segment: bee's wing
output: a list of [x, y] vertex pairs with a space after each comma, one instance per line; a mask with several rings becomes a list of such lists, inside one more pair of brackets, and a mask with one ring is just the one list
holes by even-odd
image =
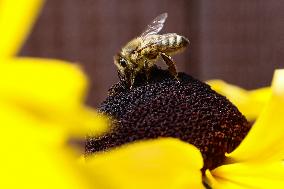
[[157, 34], [163, 27], [168, 15], [167, 13], [164, 13], [160, 15], [155, 18], [147, 27], [141, 35], [142, 39], [143, 38], [147, 36]]

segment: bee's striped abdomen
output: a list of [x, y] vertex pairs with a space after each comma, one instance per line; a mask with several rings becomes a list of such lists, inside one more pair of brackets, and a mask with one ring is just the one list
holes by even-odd
[[175, 54], [183, 50], [189, 43], [188, 39], [175, 33], [167, 33], [169, 34], [157, 35], [153, 35], [149, 36], [142, 41], [141, 45], [138, 49], [139, 54], [143, 57], [144, 56], [145, 56], [150, 59], [155, 59], [158, 57], [159, 53], [165, 53], [169, 55]]
[[188, 39], [187, 39], [184, 37], [174, 33], [170, 33], [168, 34], [160, 35], [157, 40], [157, 42], [156, 44], [161, 52], [163, 52], [172, 54], [177, 52], [185, 48], [189, 43]]

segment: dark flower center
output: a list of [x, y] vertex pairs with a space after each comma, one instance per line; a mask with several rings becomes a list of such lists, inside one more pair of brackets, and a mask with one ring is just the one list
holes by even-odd
[[110, 89], [110, 94], [100, 106], [100, 111], [115, 118], [112, 131], [98, 138], [87, 136], [86, 149], [86, 154], [107, 150], [133, 141], [145, 139], [154, 139], [160, 137], [171, 137], [178, 138], [195, 146], [200, 149], [204, 159], [204, 169], [212, 169], [223, 163], [226, 152], [230, 152], [237, 147], [249, 131], [250, 127], [246, 119], [231, 102], [224, 97], [214, 91], [206, 84], [199, 81], [184, 73], [179, 73], [179, 83], [166, 71], [156, 68], [152, 69], [150, 81], [146, 82], [142, 73], [137, 79], [134, 88], [130, 90], [125, 87], [124, 83], [120, 82]]

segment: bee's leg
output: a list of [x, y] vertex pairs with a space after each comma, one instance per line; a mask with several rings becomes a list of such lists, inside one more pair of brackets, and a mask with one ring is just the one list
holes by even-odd
[[136, 73], [132, 73], [130, 77], [130, 89], [132, 89], [135, 81]]
[[175, 64], [172, 58], [168, 55], [164, 53], [162, 53], [160, 54], [163, 59], [168, 66], [168, 69], [171, 75], [172, 75], [178, 80], [176, 81], [180, 81], [178, 79], [178, 75]]
[[148, 61], [145, 61], [144, 64], [145, 73], [146, 77], [146, 80], [147, 84], [150, 78], [150, 75], [149, 70], [150, 72], [149, 68], [150, 70]]
[[130, 89], [132, 89], [134, 84], [135, 78], [133, 78], [135, 77], [131, 78], [130, 83]]

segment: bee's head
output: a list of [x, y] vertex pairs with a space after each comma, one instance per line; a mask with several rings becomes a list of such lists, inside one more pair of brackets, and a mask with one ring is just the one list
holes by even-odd
[[125, 57], [119, 53], [114, 58], [114, 63], [116, 66], [118, 70], [118, 75], [120, 79], [120, 80], [124, 81], [128, 83], [131, 79], [133, 72], [132, 65], [131, 61], [130, 61]]

